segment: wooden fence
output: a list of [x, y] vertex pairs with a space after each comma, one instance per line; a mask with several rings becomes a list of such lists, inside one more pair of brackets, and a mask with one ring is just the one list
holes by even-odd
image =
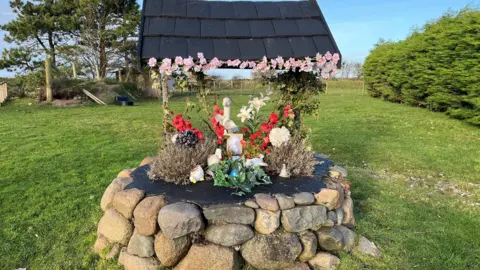
[[3, 82], [0, 82], [0, 105], [5, 101], [6, 101], [8, 93], [8, 88], [7, 83]]

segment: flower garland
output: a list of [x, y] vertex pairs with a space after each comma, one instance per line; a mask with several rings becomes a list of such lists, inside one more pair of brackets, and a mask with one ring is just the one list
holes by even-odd
[[338, 73], [337, 66], [340, 56], [336, 53], [332, 55], [329, 51], [324, 55], [317, 53], [315, 58], [306, 57], [304, 60], [292, 58], [286, 59], [280, 56], [269, 61], [265, 55], [260, 61], [242, 61], [238, 59], [233, 60], [221, 61], [216, 57], [208, 62], [203, 53], [199, 52], [196, 60], [191, 57], [185, 58], [178, 56], [175, 59], [165, 58], [159, 64], [155, 58], [149, 58], [148, 65], [152, 68], [158, 67], [160, 73], [169, 76], [175, 73], [190, 72], [205, 72], [226, 66], [229, 67], [237, 67], [241, 69], [251, 68], [254, 73], [265, 73], [271, 70], [278, 70], [287, 72], [291, 70], [294, 71], [299, 70], [305, 72], [313, 72], [322, 75], [323, 78], [328, 79], [331, 75]]

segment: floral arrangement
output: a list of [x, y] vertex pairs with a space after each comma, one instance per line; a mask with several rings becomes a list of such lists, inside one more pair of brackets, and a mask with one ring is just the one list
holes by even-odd
[[155, 58], [149, 59], [148, 64], [151, 68], [159, 67], [159, 72], [168, 76], [178, 73], [199, 72], [205, 72], [223, 67], [236, 67], [242, 69], [251, 68], [253, 72], [264, 73], [273, 70], [277, 70], [286, 72], [298, 70], [304, 72], [313, 72], [319, 74], [324, 78], [329, 78], [331, 74], [337, 74], [337, 64], [341, 57], [337, 54], [332, 54], [328, 52], [324, 55], [317, 53], [315, 58], [306, 57], [305, 59], [297, 59], [293, 58], [285, 59], [280, 56], [269, 61], [265, 56], [259, 61], [242, 61], [238, 59], [232, 60], [222, 61], [215, 57], [209, 61], [205, 58], [203, 53], [199, 52], [196, 59], [192, 57], [184, 58], [178, 56], [174, 59], [164, 58], [159, 64]]
[[[186, 80], [189, 74], [193, 74], [199, 83], [197, 94], [203, 112], [208, 116], [205, 121], [210, 127], [214, 138], [207, 138], [203, 132], [193, 127], [191, 122], [180, 114], [168, 113], [168, 98], [164, 105], [164, 126], [169, 125], [175, 132], [167, 146], [168, 152], [163, 155], [184, 155], [188, 158], [170, 158], [178, 163], [181, 159], [186, 165], [179, 176], [177, 171], [157, 162], [159, 169], [151, 175], [162, 177], [169, 175], [169, 181], [184, 184], [212, 179], [215, 186], [229, 187], [235, 189], [234, 194], [241, 195], [250, 192], [257, 185], [271, 184], [270, 175], [279, 175], [284, 178], [293, 175], [309, 175], [313, 172], [316, 161], [303, 134], [300, 113], [311, 113], [318, 108], [317, 94], [323, 91], [323, 86], [318, 77], [327, 78], [336, 72], [340, 55], [327, 52], [325, 55], [317, 54], [315, 58], [295, 59], [285, 59], [280, 56], [269, 60], [265, 57], [258, 61], [242, 61], [238, 59], [225, 61], [214, 58], [209, 61], [199, 52], [196, 59], [190, 56], [186, 58], [178, 57], [174, 59], [165, 58], [159, 62], [153, 58], [147, 63], [155, 74], [160, 74], [164, 79], [170, 76]], [[218, 104], [211, 106], [207, 103], [208, 90], [204, 83], [204, 72], [222, 67], [236, 67], [242, 69], [249, 68], [267, 78], [274, 90], [278, 90], [276, 111], [265, 114], [262, 110], [271, 99], [272, 92], [268, 90], [256, 97], [250, 98], [247, 105], [241, 107], [237, 115], [238, 121], [232, 119], [231, 102], [229, 98], [223, 98], [223, 108]], [[291, 155], [299, 156], [291, 159]], [[165, 163], [170, 162], [164, 158]], [[189, 174], [185, 173], [188, 168]]]

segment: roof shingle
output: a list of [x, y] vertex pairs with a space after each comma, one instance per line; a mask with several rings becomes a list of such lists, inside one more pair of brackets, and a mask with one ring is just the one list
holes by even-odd
[[166, 57], [173, 58], [177, 56], [188, 57], [196, 57], [198, 52], [203, 52], [207, 59], [217, 57], [221, 60], [235, 59], [250, 60], [256, 60], [261, 58], [265, 55], [269, 58], [274, 58], [278, 56], [300, 58], [326, 52], [339, 53], [334, 39], [315, 0], [301, 1], [269, 2], [259, 2], [239, 1], [235, 2], [192, 0], [145, 0], [139, 42], [139, 58], [146, 60], [151, 57], [162, 58]]

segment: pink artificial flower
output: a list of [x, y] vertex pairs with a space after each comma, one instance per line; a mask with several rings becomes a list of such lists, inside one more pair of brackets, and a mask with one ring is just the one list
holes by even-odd
[[173, 73], [173, 69], [171, 68], [167, 68], [165, 71], [165, 75], [169, 76]]
[[155, 67], [157, 65], [157, 61], [156, 59], [152, 57], [152, 58], [149, 59], [148, 64], [151, 68]]
[[311, 58], [310, 57], [306, 57], [305, 60], [308, 64], [309, 63], [311, 62]]
[[184, 62], [182, 57], [178, 56], [175, 58], [175, 63], [180, 66], [181, 64], [182, 66]]
[[275, 60], [280, 68], [283, 67], [284, 63], [284, 59], [280, 56], [278, 56]]
[[204, 72], [208, 71], [212, 69], [212, 66], [209, 64], [207, 64], [203, 66], [202, 69]]
[[231, 60], [227, 60], [227, 66], [231, 67], [232, 65], [233, 67], [233, 61]]
[[248, 61], [246, 61], [242, 62], [242, 64], [240, 65], [240, 69], [246, 69], [244, 68], [248, 67], [249, 63]]
[[200, 72], [202, 70], [202, 66], [200, 65], [196, 65], [195, 64], [194, 69], [196, 72]]
[[200, 59], [204, 59], [204, 54], [202, 52], [198, 52], [200, 53], [197, 53], [197, 57]]
[[207, 60], [205, 58], [201, 58], [203, 59], [200, 59], [200, 64], [202, 65], [206, 65], [207, 64]]
[[256, 67], [256, 63], [253, 61], [252, 60], [249, 64], [250, 69], [251, 68], [255, 68]]
[[271, 67], [272, 69], [276, 69], [277, 65], [277, 64], [276, 60], [272, 59], [271, 59], [270, 63], [271, 61]]
[[291, 63], [288, 61], [284, 63], [284, 66], [285, 70], [288, 70], [286, 71], [290, 70], [291, 66]]
[[317, 58], [317, 64], [319, 67], [319, 68], [323, 66], [327, 61], [325, 57], [322, 57], [318, 60]]
[[319, 53], [317, 53], [316, 56], [316, 61], [319, 62], [321, 61], [322, 57], [323, 56]]
[[210, 66], [213, 68], [217, 68], [221, 66], [222, 65], [221, 61], [219, 61], [217, 57], [214, 57], [210, 62]]
[[234, 67], [238, 67], [241, 63], [242, 62], [238, 59], [235, 59], [232, 63], [232, 64]]
[[164, 64], [168, 66], [172, 65], [171, 64], [171, 59], [169, 58], [164, 58], [162, 62]]
[[329, 73], [322, 73], [322, 76], [324, 79], [328, 79], [329, 77]]
[[328, 51], [325, 55], [326, 60], [329, 61], [332, 59], [332, 54]]
[[332, 61], [336, 63], [340, 60], [340, 57], [338, 53], [335, 53], [333, 56]]
[[189, 57], [183, 60], [183, 64], [186, 66], [193, 66], [194, 64], [193, 58], [190, 56]]

